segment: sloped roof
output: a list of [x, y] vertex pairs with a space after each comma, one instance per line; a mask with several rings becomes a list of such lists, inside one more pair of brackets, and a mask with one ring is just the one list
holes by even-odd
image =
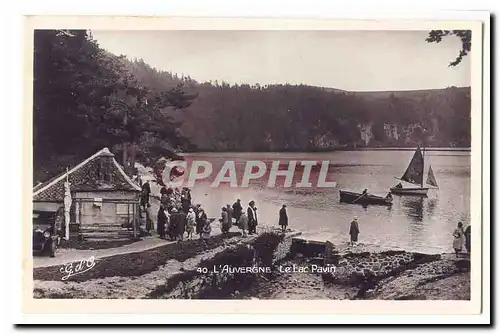
[[68, 173], [63, 173], [48, 181], [43, 184], [33, 187], [33, 201], [55, 201], [59, 202], [64, 200], [64, 184], [67, 174], [70, 184], [71, 191], [108, 191], [112, 190], [123, 191], [139, 191], [142, 189], [128, 177], [116, 160], [112, 158], [114, 168], [111, 169], [111, 182], [105, 185], [101, 184], [97, 176], [97, 172], [99, 168], [99, 157], [104, 156], [113, 156], [107, 147], [99, 151], [76, 166], [68, 171]]

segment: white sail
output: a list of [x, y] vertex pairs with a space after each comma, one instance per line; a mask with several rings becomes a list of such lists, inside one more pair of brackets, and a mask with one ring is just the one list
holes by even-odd
[[427, 180], [426, 184], [433, 186], [437, 188], [438, 188], [437, 182], [436, 180], [431, 166], [429, 166], [428, 177], [427, 175]]

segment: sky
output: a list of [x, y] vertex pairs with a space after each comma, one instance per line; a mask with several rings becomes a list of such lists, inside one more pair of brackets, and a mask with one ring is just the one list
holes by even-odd
[[424, 42], [428, 31], [226, 31], [95, 31], [91, 33], [101, 47], [117, 55], [124, 54], [130, 59], [141, 58], [152, 67], [190, 77], [200, 82], [214, 81], [243, 84], [301, 84], [334, 88], [351, 91], [371, 91], [445, 88], [449, 86], [470, 86], [470, 57], [465, 57], [463, 62], [454, 68], [448, 67], [449, 62], [455, 59], [461, 47], [459, 39], [453, 36], [445, 38], [440, 44]]

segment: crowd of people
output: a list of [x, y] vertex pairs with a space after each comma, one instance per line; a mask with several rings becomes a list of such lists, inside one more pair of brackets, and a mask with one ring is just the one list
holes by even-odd
[[[199, 204], [194, 205], [192, 202], [191, 190], [188, 188], [168, 188], [164, 186], [160, 191], [160, 204], [157, 214], [156, 227], [156, 231], [159, 237], [163, 239], [176, 240], [184, 240], [184, 235], [190, 241], [195, 234], [205, 241], [210, 238], [212, 231], [212, 224], [216, 219], [208, 218], [207, 214], [204, 208]], [[220, 216], [218, 220], [222, 234], [228, 234], [233, 226], [237, 226], [241, 231], [243, 237], [257, 233], [258, 220], [256, 202], [251, 200], [245, 210], [239, 198], [232, 205], [228, 204], [221, 208]], [[141, 208], [146, 214], [146, 231], [149, 233], [155, 230], [151, 212], [150, 195], [151, 197], [151, 188], [148, 181], [141, 185], [142, 189], [140, 203]], [[286, 210], [286, 205], [283, 205], [279, 212], [279, 224], [284, 233], [288, 225], [288, 218]]]

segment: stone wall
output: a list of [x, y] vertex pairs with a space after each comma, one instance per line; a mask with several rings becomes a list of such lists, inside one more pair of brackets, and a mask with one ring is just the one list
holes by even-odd
[[388, 252], [372, 253], [363, 253], [345, 254], [341, 256], [336, 264], [336, 269], [332, 276], [334, 280], [349, 284], [357, 284], [359, 279], [368, 277], [379, 278], [392, 274], [397, 271], [405, 268], [410, 264], [414, 262], [415, 258], [412, 253], [401, 251], [386, 251]]
[[[163, 286], [158, 287], [148, 295], [148, 298], [182, 299], [201, 298], [213, 298], [217, 299], [226, 298], [236, 290], [243, 290], [251, 285], [258, 276], [269, 274], [266, 270], [287, 256], [292, 245], [292, 237], [298, 233], [285, 235], [277, 232], [263, 232], [248, 243], [242, 243], [231, 246], [209, 258], [202, 260], [194, 266], [190, 266], [189, 270], [183, 269], [177, 274], [171, 276]], [[243, 273], [230, 270], [240, 268], [250, 268], [256, 271]]]

